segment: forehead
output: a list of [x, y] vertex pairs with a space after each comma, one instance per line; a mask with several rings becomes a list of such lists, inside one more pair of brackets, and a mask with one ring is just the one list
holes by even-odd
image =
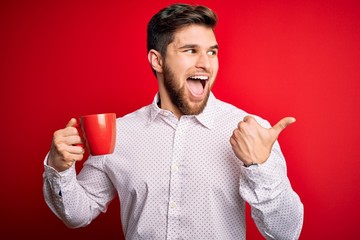
[[180, 47], [183, 45], [188, 45], [188, 44], [201, 46], [202, 47], [208, 47], [213, 46], [217, 44], [216, 38], [214, 32], [212, 28], [201, 25], [190, 25], [177, 30], [174, 34], [174, 39], [172, 43], [174, 45], [178, 47]]

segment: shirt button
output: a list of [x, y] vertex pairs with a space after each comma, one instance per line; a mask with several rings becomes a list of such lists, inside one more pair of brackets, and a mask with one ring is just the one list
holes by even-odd
[[161, 113], [163, 116], [167, 117], [171, 114], [166, 110], [162, 110]]
[[171, 203], [170, 201], [170, 208], [175, 209], [177, 206], [176, 202], [172, 201]]
[[173, 164], [171, 168], [174, 173], [178, 172], [179, 168], [178, 165], [174, 164]]

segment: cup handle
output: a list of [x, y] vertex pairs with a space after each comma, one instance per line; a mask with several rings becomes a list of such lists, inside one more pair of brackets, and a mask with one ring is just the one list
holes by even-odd
[[74, 146], [79, 146], [85, 149], [86, 149], [85, 146], [85, 140], [83, 136], [83, 131], [82, 133], [81, 125], [78, 123], [77, 123], [72, 127], [75, 127], [76, 128], [81, 139], [82, 143], [74, 144]]

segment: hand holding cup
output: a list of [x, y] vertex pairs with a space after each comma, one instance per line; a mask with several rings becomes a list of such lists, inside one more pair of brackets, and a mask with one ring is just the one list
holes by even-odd
[[54, 134], [51, 148], [48, 159], [48, 165], [53, 167], [58, 171], [63, 171], [71, 167], [75, 161], [82, 161], [86, 149], [91, 155], [101, 155], [113, 153], [116, 139], [116, 113], [107, 113], [105, 114], [96, 114], [81, 116], [79, 124], [74, 117], [70, 120], [64, 129], [57, 130]]

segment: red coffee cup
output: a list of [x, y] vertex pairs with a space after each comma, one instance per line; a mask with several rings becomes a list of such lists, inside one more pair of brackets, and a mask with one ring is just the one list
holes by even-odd
[[86, 148], [91, 155], [102, 155], [109, 154], [113, 153], [115, 147], [116, 139], [116, 113], [104, 113], [102, 114], [97, 114], [85, 115], [80, 117], [80, 126], [76, 126], [82, 139], [85, 144]]

